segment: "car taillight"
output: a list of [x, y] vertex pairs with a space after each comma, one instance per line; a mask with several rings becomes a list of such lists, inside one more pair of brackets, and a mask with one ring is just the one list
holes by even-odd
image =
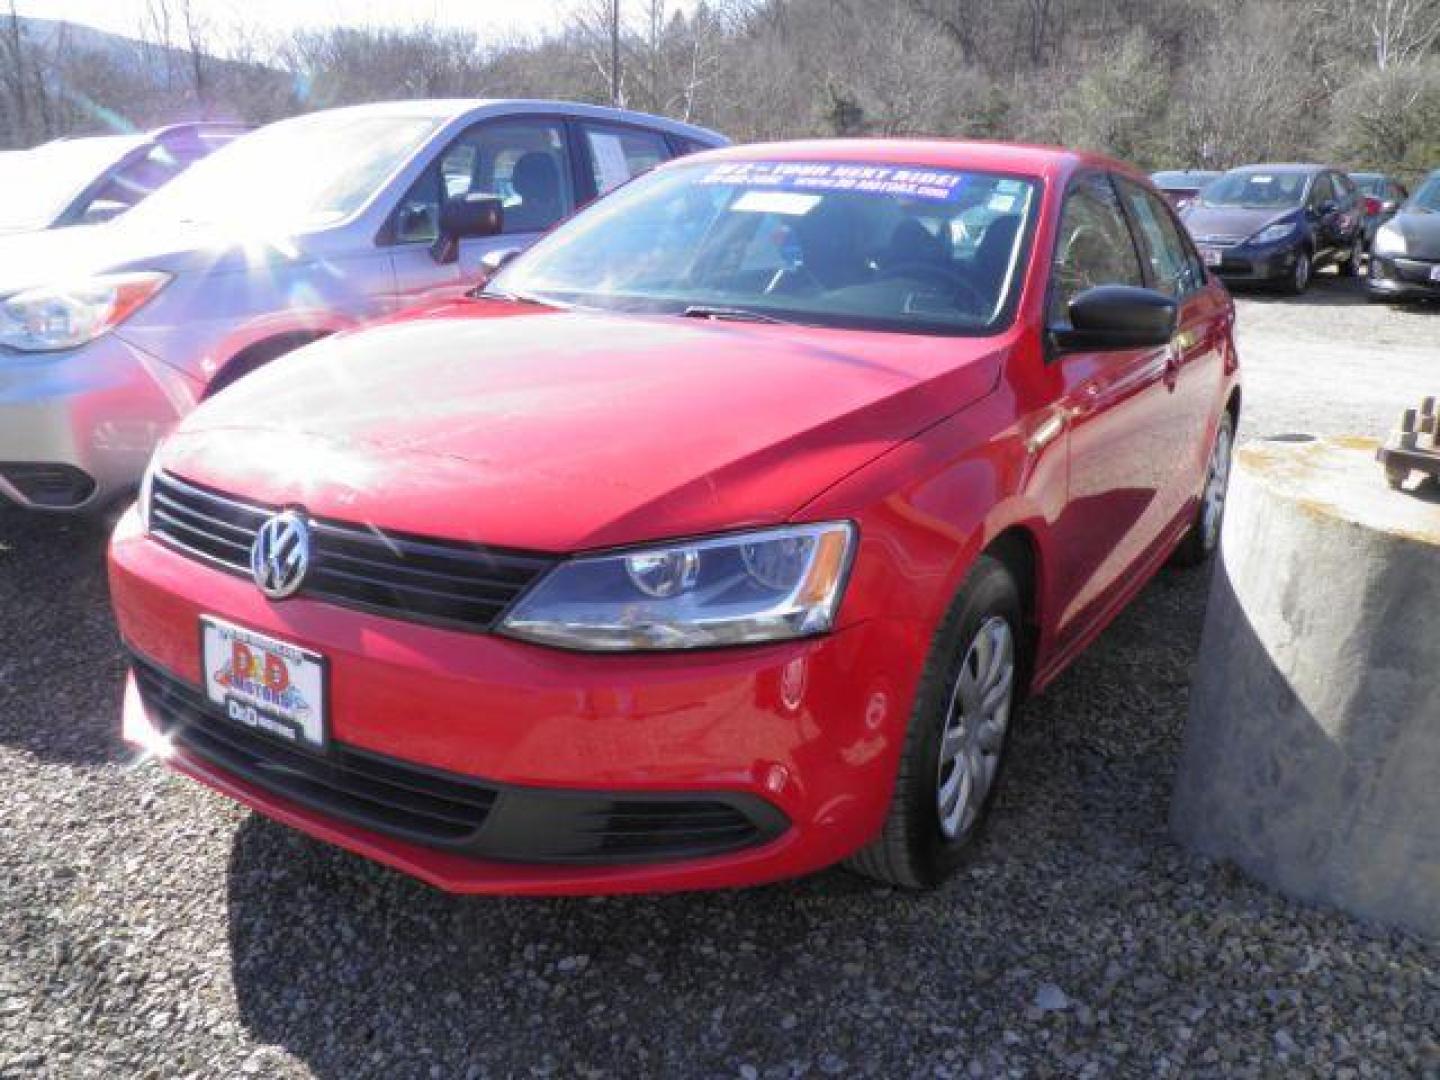
[[1366, 216], [1377, 216], [1381, 213], [1382, 207], [1381, 201], [1376, 198], [1367, 196], [1364, 201]]

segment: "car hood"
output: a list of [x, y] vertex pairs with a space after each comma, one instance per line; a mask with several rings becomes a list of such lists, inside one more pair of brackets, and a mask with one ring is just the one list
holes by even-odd
[[563, 552], [784, 521], [827, 487], [897, 444], [995, 389], [1003, 350], [993, 340], [862, 333], [793, 327], [543, 311], [472, 302], [323, 341], [291, 354], [219, 395], [190, 415], [162, 450], [161, 465], [185, 477], [263, 503], [305, 506], [314, 515], [501, 546]]
[[0, 298], [30, 288], [70, 282], [95, 274], [154, 269], [176, 274], [189, 269], [240, 269], [261, 259], [295, 259], [303, 254], [305, 237], [265, 245], [247, 244], [215, 227], [183, 223], [135, 223], [128, 214], [107, 223], [0, 235]]
[[1301, 211], [1294, 207], [1277, 210], [1272, 208], [1256, 209], [1229, 207], [1209, 207], [1193, 203], [1184, 213], [1184, 222], [1193, 237], [1200, 241], [1210, 237], [1225, 238], [1232, 241], [1246, 239], [1271, 224], [1286, 220], [1298, 220]]
[[1398, 230], [1405, 239], [1407, 257], [1440, 261], [1440, 213], [1429, 213], [1413, 211], [1403, 211], [1391, 219], [1389, 226], [1393, 229]]

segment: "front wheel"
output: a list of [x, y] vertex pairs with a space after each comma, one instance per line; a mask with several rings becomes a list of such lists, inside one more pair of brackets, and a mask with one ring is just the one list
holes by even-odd
[[1310, 253], [1306, 250], [1302, 250], [1297, 254], [1295, 263], [1290, 275], [1284, 282], [1284, 291], [1291, 295], [1302, 295], [1309, 286], [1313, 269], [1313, 265]]
[[879, 837], [849, 860], [850, 869], [877, 880], [908, 889], [936, 888], [957, 870], [985, 822], [1001, 777], [1021, 671], [1022, 626], [1019, 593], [1012, 575], [997, 559], [980, 556], [939, 629], [922, 674], [887, 818]]
[[1204, 486], [1194, 520], [1188, 532], [1173, 556], [1172, 563], [1181, 566], [1196, 566], [1204, 563], [1211, 557], [1218, 544], [1228, 492], [1235, 432], [1233, 417], [1228, 408], [1222, 415], [1207, 465]]

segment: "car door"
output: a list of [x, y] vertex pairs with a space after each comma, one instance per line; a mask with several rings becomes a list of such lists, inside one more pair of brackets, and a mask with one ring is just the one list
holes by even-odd
[[[1057, 644], [1062, 651], [1076, 646], [1128, 596], [1161, 551], [1174, 514], [1177, 474], [1174, 426], [1183, 409], [1176, 399], [1172, 349], [1168, 347], [1051, 353], [1047, 362], [1059, 384], [1056, 406], [1068, 424], [1069, 486], [1066, 506], [1055, 523], [1056, 549], [1061, 555]], [[1085, 289], [1104, 284], [1146, 285], [1137, 242], [1109, 176], [1090, 172], [1071, 182], [1062, 206], [1047, 302], [1047, 330], [1068, 325], [1068, 302]]]
[[1178, 312], [1169, 379], [1174, 427], [1174, 460], [1176, 467], [1169, 502], [1176, 520], [1188, 520], [1204, 480], [1225, 378], [1225, 352], [1233, 306], [1224, 288], [1206, 274], [1201, 259], [1171, 209], [1151, 191], [1125, 177], [1114, 178], [1139, 240], [1148, 285], [1176, 300]]
[[[548, 117], [505, 117], [474, 124], [440, 152], [402, 198], [387, 221], [380, 242], [390, 248], [394, 281], [394, 307], [460, 295], [479, 281], [483, 256], [493, 251], [522, 249], [575, 210], [575, 174], [564, 120]], [[504, 208], [502, 233], [494, 237], [468, 238], [459, 243], [459, 260], [443, 265], [432, 256], [443, 199], [466, 194], [498, 196]]]
[[1314, 244], [1314, 260], [1317, 265], [1332, 261], [1340, 251], [1343, 243], [1340, 225], [1341, 211], [1330, 174], [1323, 172], [1318, 174], [1312, 182], [1306, 201], [1306, 212]]

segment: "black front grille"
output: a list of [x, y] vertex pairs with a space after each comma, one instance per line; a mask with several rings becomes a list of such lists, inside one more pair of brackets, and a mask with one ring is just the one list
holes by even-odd
[[384, 833], [427, 845], [461, 848], [472, 843], [487, 818], [496, 797], [495, 789], [460, 778], [447, 776], [336, 744], [324, 756], [291, 748], [226, 719], [201, 690], [138, 658], [133, 664], [138, 688], [154, 723], [176, 746], [249, 782], [311, 808]]
[[137, 685], [152, 721], [180, 750], [261, 788], [325, 814], [412, 842], [494, 860], [554, 864], [618, 864], [696, 858], [730, 853], [774, 839], [789, 827], [784, 813], [766, 801], [744, 793], [651, 795], [569, 791], [503, 786], [409, 763], [333, 742], [324, 754], [301, 751], [228, 720], [201, 690], [139, 657], [132, 658]]
[[[374, 527], [311, 518], [311, 566], [299, 594], [399, 617], [472, 630], [489, 630], [506, 608], [540, 575], [555, 564], [553, 557], [399, 534]], [[188, 555], [248, 577], [250, 549], [259, 526], [282, 508], [244, 501], [162, 472], [155, 476], [151, 501], [151, 533], [159, 540]]]

